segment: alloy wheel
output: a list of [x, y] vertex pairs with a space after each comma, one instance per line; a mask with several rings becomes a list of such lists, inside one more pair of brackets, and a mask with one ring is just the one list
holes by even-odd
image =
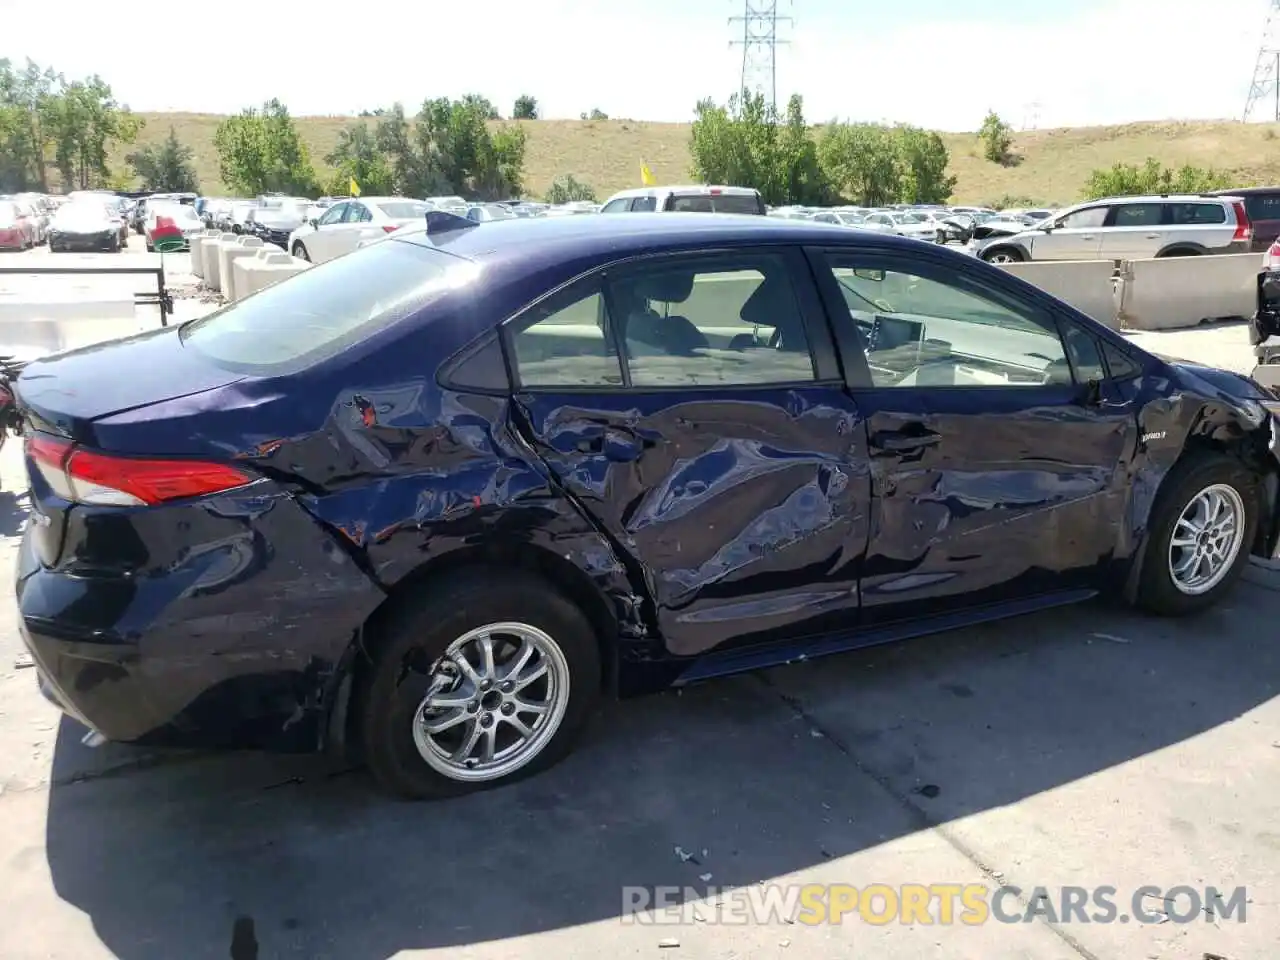
[[1168, 553], [1169, 572], [1174, 586], [1182, 593], [1191, 596], [1206, 593], [1220, 583], [1234, 565], [1242, 546], [1246, 527], [1246, 517], [1243, 499], [1235, 487], [1216, 482], [1197, 493], [1184, 508], [1174, 526]]
[[427, 693], [414, 714], [412, 730], [415, 746], [425, 762], [441, 775], [457, 781], [480, 782], [504, 778], [532, 761], [552, 740], [564, 717], [570, 694], [570, 672], [565, 653], [548, 633], [520, 622], [499, 622], [473, 629], [453, 642], [435, 666]]

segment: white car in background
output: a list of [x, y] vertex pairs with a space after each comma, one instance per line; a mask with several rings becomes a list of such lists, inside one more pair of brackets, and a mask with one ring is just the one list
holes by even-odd
[[867, 224], [879, 224], [889, 227], [891, 231], [901, 236], [932, 242], [936, 240], [937, 228], [928, 220], [914, 213], [904, 212], [882, 212], [870, 213], [866, 218]]
[[835, 224], [878, 233], [897, 233], [896, 228], [879, 222], [869, 222], [865, 215], [841, 211], [823, 211], [814, 214], [811, 218], [814, 222]]
[[406, 225], [425, 223], [425, 214], [434, 208], [432, 203], [403, 197], [360, 197], [337, 202], [325, 210], [321, 216], [292, 232], [289, 237], [288, 248], [292, 255], [316, 263], [323, 263], [353, 251], [364, 241], [378, 239]]

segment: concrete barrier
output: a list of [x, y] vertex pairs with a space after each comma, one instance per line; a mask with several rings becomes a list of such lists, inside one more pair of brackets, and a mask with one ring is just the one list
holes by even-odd
[[1090, 260], [1086, 261], [1036, 261], [996, 265], [1113, 329], [1118, 329], [1121, 295], [1120, 284], [1115, 277], [1115, 262], [1110, 260]]
[[234, 261], [232, 268], [235, 275], [234, 286], [237, 301], [312, 267], [311, 263], [280, 251], [266, 254], [265, 256], [243, 257]]
[[189, 252], [192, 274], [203, 280], [204, 274], [204, 267], [201, 249], [206, 239], [215, 238], [220, 234], [215, 230], [207, 229], [201, 233], [189, 239]]
[[233, 261], [243, 257], [252, 256], [264, 245], [260, 238], [249, 236], [238, 236], [235, 242], [219, 241], [219, 269], [223, 294], [229, 302], [237, 299], [234, 287], [234, 274], [232, 268]]
[[202, 243], [201, 252], [204, 282], [207, 287], [214, 291], [221, 291], [221, 284], [219, 254], [221, 244], [229, 242], [233, 243], [239, 239], [235, 233], [226, 232], [208, 238]]
[[70, 293], [64, 297], [47, 297], [36, 298], [0, 295], [0, 351], [22, 357], [38, 355], [81, 347], [138, 333], [145, 328], [139, 321], [133, 297], [98, 293], [82, 300]]
[[1124, 279], [1120, 316], [1123, 326], [1139, 330], [1163, 330], [1193, 327], [1207, 320], [1248, 317], [1256, 310], [1257, 275], [1261, 269], [1263, 253], [1220, 256], [1178, 257], [1127, 261], [1122, 268]]

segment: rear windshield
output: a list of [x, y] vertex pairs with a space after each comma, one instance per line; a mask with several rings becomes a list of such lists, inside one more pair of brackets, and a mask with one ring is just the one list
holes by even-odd
[[668, 199], [667, 206], [668, 211], [683, 212], [725, 213], [736, 214], [764, 214], [759, 198], [755, 195], [729, 194], [714, 195], [704, 194], [684, 195], [673, 195]]
[[396, 241], [387, 241], [371, 245], [309, 269], [205, 317], [188, 322], [180, 329], [184, 344], [220, 366], [246, 373], [275, 374], [301, 369], [331, 357], [385, 327], [412, 314], [441, 295], [468, 282], [475, 275], [474, 263], [428, 247]]
[[429, 205], [423, 202], [401, 201], [399, 202], [388, 202], [378, 203], [377, 207], [390, 219], [404, 219], [421, 218], [431, 209]]
[[1280, 194], [1252, 195], [1244, 198], [1246, 211], [1250, 219], [1255, 221], [1274, 220], [1280, 220]]

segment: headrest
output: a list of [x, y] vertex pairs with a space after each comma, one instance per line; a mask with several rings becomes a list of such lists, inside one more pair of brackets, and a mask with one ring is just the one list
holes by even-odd
[[747, 324], [766, 326], [782, 326], [793, 316], [797, 314], [797, 308], [792, 290], [784, 276], [776, 274], [767, 274], [756, 290], [747, 299], [740, 310], [740, 319]]
[[678, 303], [687, 300], [693, 290], [694, 276], [692, 272], [676, 271], [669, 271], [652, 274], [648, 274], [635, 278], [629, 285], [633, 294], [639, 298], [670, 303]]

